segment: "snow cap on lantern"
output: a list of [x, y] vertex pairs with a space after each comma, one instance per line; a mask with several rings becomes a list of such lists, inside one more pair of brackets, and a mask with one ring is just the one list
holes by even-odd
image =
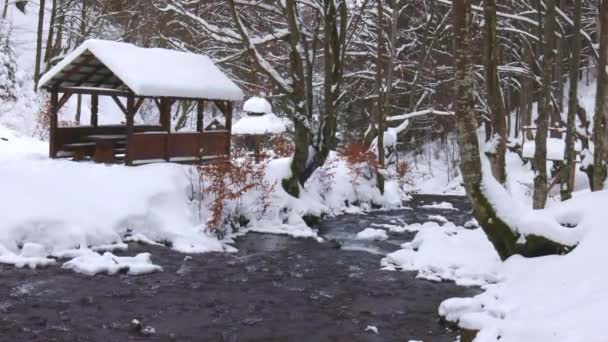
[[270, 104], [266, 99], [259, 97], [253, 97], [245, 102], [243, 110], [246, 114], [238, 121], [233, 125], [232, 130], [233, 134], [240, 135], [256, 135], [277, 134], [284, 133], [286, 129], [285, 123], [272, 112], [272, 108]]
[[243, 111], [251, 115], [261, 115], [269, 113], [272, 113], [272, 109], [271, 105], [265, 98], [257, 97], [252, 97], [244, 103]]

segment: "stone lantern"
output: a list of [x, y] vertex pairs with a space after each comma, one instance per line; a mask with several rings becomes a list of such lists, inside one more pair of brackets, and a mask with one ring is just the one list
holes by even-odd
[[253, 97], [245, 102], [243, 109], [245, 113], [232, 127], [232, 134], [246, 137], [248, 141], [253, 141], [254, 155], [256, 164], [260, 162], [261, 158], [261, 143], [264, 138], [276, 134], [280, 134], [286, 131], [285, 123], [272, 112], [272, 107], [266, 99], [259, 97]]

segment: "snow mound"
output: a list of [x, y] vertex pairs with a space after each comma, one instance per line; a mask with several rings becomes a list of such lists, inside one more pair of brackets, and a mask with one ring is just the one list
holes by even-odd
[[259, 97], [252, 97], [245, 102], [243, 106], [243, 111], [247, 113], [263, 114], [272, 113], [272, 107], [270, 103], [266, 99]]
[[44, 246], [32, 243], [25, 243], [18, 255], [0, 245], [0, 264], [7, 264], [12, 265], [18, 268], [22, 268], [27, 267], [33, 269], [40, 267], [44, 267], [56, 264], [55, 259], [48, 258], [44, 250]]
[[456, 226], [452, 223], [448, 223], [441, 226], [434, 222], [425, 222], [422, 226], [413, 241], [402, 245], [402, 249], [387, 255], [381, 262], [383, 268], [391, 270], [396, 268], [408, 271], [418, 271], [418, 278], [434, 281], [451, 280], [462, 286], [482, 285], [496, 280], [496, 269], [500, 264], [500, 260], [493, 247], [481, 229], [466, 229]]
[[108, 251], [102, 255], [94, 252], [89, 252], [77, 257], [63, 264], [62, 268], [66, 269], [70, 269], [76, 272], [92, 276], [101, 273], [112, 275], [121, 272], [131, 275], [140, 275], [163, 271], [161, 266], [155, 265], [151, 262], [151, 255], [148, 253], [141, 253], [133, 257], [118, 257]]
[[528, 259], [517, 256], [511, 257], [499, 268], [501, 282], [485, 286], [486, 292], [472, 298], [455, 298], [444, 301], [440, 307], [440, 314], [450, 321], [457, 322], [462, 327], [474, 330], [481, 330], [476, 340], [481, 342], [496, 341], [505, 342], [530, 341], [608, 341], [608, 333], [605, 328], [605, 313], [608, 306], [608, 294], [605, 288], [608, 278], [608, 271], [601, 263], [608, 258], [608, 250], [604, 247], [608, 237], [606, 226], [608, 214], [604, 206], [608, 201], [608, 191], [583, 194], [575, 193], [573, 199], [555, 205], [539, 212], [584, 228], [584, 235], [575, 249], [565, 256], [551, 256]]
[[380, 241], [388, 239], [388, 235], [385, 230], [379, 229], [369, 228], [367, 228], [362, 231], [358, 232], [356, 235], [356, 239], [361, 240], [373, 240]]
[[186, 175], [187, 167], [169, 164], [144, 166], [133, 168], [43, 159], [5, 159], [0, 156], [0, 178], [10, 180], [2, 185], [3, 193], [9, 195], [0, 197], [0, 206], [3, 218], [0, 222], [0, 246], [14, 254], [23, 254], [22, 246], [29, 242], [44, 246], [46, 255], [54, 255], [66, 250], [114, 244], [129, 235], [142, 234], [154, 241], [167, 241], [175, 250], [193, 252], [225, 251], [225, 246], [214, 237], [202, 231], [197, 222], [192, 205], [187, 196], [189, 185]]

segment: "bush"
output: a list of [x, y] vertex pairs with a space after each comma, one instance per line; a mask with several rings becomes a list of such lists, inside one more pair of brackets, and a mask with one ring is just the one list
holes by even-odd
[[219, 236], [224, 236], [225, 228], [230, 225], [234, 228], [244, 219], [236, 211], [235, 206], [229, 207], [227, 203], [239, 201], [246, 194], [256, 189], [259, 193], [259, 208], [260, 214], [264, 213], [270, 205], [270, 196], [276, 185], [265, 180], [265, 170], [268, 163], [255, 164], [253, 160], [249, 158], [232, 159], [225, 157], [215, 162], [198, 167], [198, 171], [203, 193], [213, 196], [210, 210], [211, 214], [207, 221], [207, 228]]

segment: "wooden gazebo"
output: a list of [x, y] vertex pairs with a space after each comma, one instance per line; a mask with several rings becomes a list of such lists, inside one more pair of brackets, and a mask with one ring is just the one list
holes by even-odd
[[[229, 154], [230, 149], [233, 103], [243, 99], [243, 92], [206, 56], [158, 48], [147, 49], [124, 43], [99, 40], [88, 40], [68, 55], [41, 78], [39, 87], [51, 93], [50, 123], [50, 158], [72, 156], [76, 161], [92, 157], [95, 161], [108, 163], [123, 162], [129, 165], [161, 161], [193, 163], [206, 161]], [[72, 127], [58, 127], [58, 112], [75, 93], [91, 97], [91, 116], [89, 125]], [[197, 132], [172, 133], [170, 113], [172, 104], [177, 100], [197, 101]], [[125, 124], [113, 125], [98, 125], [99, 96], [110, 96], [125, 116]], [[159, 109], [160, 119], [158, 125], [135, 125], [134, 117], [145, 99], [153, 99]], [[209, 131], [204, 129], [203, 117], [204, 105], [209, 102], [213, 103], [225, 116], [225, 129]]]

